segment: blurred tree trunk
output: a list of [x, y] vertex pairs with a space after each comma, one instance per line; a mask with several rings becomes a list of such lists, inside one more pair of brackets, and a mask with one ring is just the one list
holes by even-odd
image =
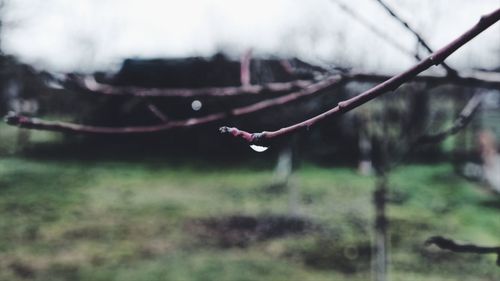
[[359, 155], [358, 172], [362, 175], [366, 176], [371, 175], [373, 171], [372, 156], [372, 142], [370, 133], [370, 129], [369, 127], [372, 121], [370, 119], [370, 114], [364, 111], [365, 114], [361, 114], [361, 116], [358, 141]]
[[279, 154], [277, 163], [274, 174], [274, 186], [280, 186], [287, 190], [288, 194], [288, 216], [298, 216], [300, 212], [300, 194], [298, 186], [293, 176], [293, 173], [296, 169], [298, 158], [297, 159], [296, 137], [293, 137], [288, 143], [284, 145]]
[[373, 195], [373, 199], [375, 211], [374, 236], [374, 248], [373, 269], [374, 281], [387, 281], [388, 277], [389, 245], [388, 234], [388, 219], [386, 215], [386, 205], [388, 185], [388, 175], [390, 171], [389, 164], [389, 154], [388, 150], [389, 136], [389, 130], [388, 126], [389, 119], [387, 115], [388, 109], [387, 103], [384, 103], [383, 110], [381, 114], [381, 133], [378, 137], [379, 153], [378, 161], [376, 162], [377, 182]]
[[31, 136], [31, 130], [22, 128], [18, 128], [17, 130], [17, 134], [16, 151], [21, 151], [23, 150], [29, 145]]
[[386, 206], [387, 184], [387, 176], [384, 174], [379, 176], [374, 194], [375, 214], [375, 228], [374, 249], [375, 255], [373, 263], [374, 276], [376, 281], [387, 281], [388, 257], [388, 239], [387, 235], [388, 221], [386, 215]]

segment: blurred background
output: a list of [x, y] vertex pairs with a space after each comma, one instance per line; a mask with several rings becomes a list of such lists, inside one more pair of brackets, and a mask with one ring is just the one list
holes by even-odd
[[225, 0], [145, 1], [111, 0], [2, 0], [0, 8], [0, 114], [6, 118], [0, 125], [0, 280], [422, 280], [499, 280], [500, 270], [495, 264], [497, 256], [451, 252], [423, 242], [436, 235], [467, 243], [491, 247], [500, 247], [500, 160], [497, 141], [500, 135], [500, 27], [497, 23], [451, 55], [445, 64], [430, 68], [413, 81], [350, 112], [259, 148], [218, 132], [221, 125], [256, 132], [276, 130], [313, 117], [407, 69], [471, 28], [481, 16], [500, 8], [500, 1], [321, 0], [233, 1]]

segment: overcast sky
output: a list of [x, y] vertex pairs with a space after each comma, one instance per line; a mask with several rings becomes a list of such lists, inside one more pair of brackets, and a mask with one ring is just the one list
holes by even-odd
[[[128, 57], [180, 57], [200, 55], [208, 56], [218, 51], [225, 51], [236, 57], [249, 48], [257, 55], [297, 56], [311, 62], [349, 65], [368, 71], [381, 71], [392, 72], [404, 69], [414, 62], [412, 58], [398, 51], [346, 14], [331, 0], [171, 0], [6, 0], [2, 17], [4, 24], [1, 36], [1, 48], [5, 53], [15, 55], [22, 61], [38, 68], [53, 71], [90, 71], [116, 68], [121, 60]], [[435, 49], [449, 42], [475, 23], [481, 15], [500, 7], [500, 0], [385, 0], [393, 7], [419, 31]], [[449, 64], [460, 69], [475, 67], [500, 67], [500, 23], [491, 28], [449, 59]], [[342, 0], [351, 8], [409, 49], [415, 50], [416, 40], [397, 23], [373, 0]]]

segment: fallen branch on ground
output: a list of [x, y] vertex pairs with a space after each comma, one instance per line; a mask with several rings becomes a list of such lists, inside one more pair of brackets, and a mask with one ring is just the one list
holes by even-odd
[[445, 238], [441, 236], [433, 236], [426, 240], [425, 243], [426, 246], [435, 245], [441, 249], [448, 250], [453, 252], [462, 253], [488, 254], [497, 254], [497, 260], [496, 262], [499, 267], [500, 265], [500, 247], [489, 247], [477, 246], [473, 244], [459, 244], [454, 241], [450, 239]]

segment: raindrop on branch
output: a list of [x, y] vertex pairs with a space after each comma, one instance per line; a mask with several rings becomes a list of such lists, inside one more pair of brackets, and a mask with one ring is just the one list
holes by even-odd
[[269, 148], [267, 147], [256, 145], [250, 145], [250, 148], [255, 151], [258, 152], [263, 152], [267, 150]]

